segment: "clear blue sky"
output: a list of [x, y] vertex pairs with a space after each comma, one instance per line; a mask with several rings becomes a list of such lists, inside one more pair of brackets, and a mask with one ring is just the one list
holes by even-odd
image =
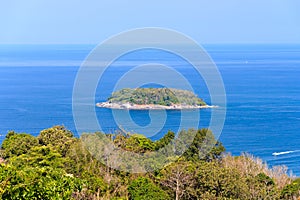
[[77, 43], [86, 44], [96, 44], [108, 37], [117, 33], [128, 29], [144, 27], [161, 27], [174, 29], [190, 36], [200, 43], [300, 43], [300, 0], [294, 0], [190, 0], [186, 1], [168, 0], [67, 0], [2, 0], [0, 3], [0, 44], [61, 44]]

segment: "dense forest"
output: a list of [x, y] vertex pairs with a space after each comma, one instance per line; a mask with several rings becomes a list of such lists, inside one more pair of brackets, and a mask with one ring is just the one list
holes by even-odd
[[[177, 136], [170, 131], [159, 140], [153, 141], [141, 135], [127, 133], [119, 131], [114, 134], [93, 133], [83, 135], [80, 139], [73, 136], [71, 132], [61, 125], [44, 130], [36, 137], [29, 134], [9, 132], [2, 144], [0, 164], [0, 199], [7, 199], [99, 199], [164, 199], [205, 199], [209, 200], [234, 199], [295, 199], [299, 198], [300, 180], [287, 175], [287, 169], [282, 166], [270, 168], [259, 159], [247, 154], [235, 157], [225, 153], [225, 149], [221, 143], [215, 140], [211, 131], [207, 129], [192, 130], [182, 130]], [[159, 169], [151, 170], [145, 173], [130, 173], [108, 167], [101, 162], [86, 148], [83, 141], [97, 137], [104, 137], [112, 142], [116, 146], [127, 151], [144, 154], [158, 150], [172, 142], [175, 157], [169, 158], [172, 162]], [[181, 135], [185, 136], [194, 135], [192, 142], [187, 149], [181, 156], [176, 156], [176, 152], [180, 155], [181, 147], [180, 143], [177, 139]], [[213, 144], [212, 148], [205, 152], [206, 146]]]
[[142, 104], [155, 104], [167, 106], [174, 104], [197, 105], [197, 106], [206, 105], [204, 101], [196, 96], [193, 92], [185, 90], [176, 89], [162, 88], [138, 88], [134, 89], [126, 88], [121, 90], [114, 92], [111, 97], [108, 98], [108, 102], [113, 103], [129, 103], [141, 105]]

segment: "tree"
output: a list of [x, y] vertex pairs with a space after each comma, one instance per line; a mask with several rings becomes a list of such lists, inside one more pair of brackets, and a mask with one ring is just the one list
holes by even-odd
[[47, 129], [41, 131], [38, 137], [37, 137], [40, 144], [41, 145], [43, 145], [48, 146], [48, 145], [52, 146], [56, 149], [57, 149], [59, 153], [61, 153], [62, 156], [66, 156], [65, 155], [72, 143], [76, 140], [73, 136], [73, 133], [65, 128], [64, 126], [54, 126], [54, 127]]
[[155, 141], [155, 150], [158, 150], [164, 147], [173, 141], [175, 137], [175, 133], [171, 131], [168, 131], [167, 134], [166, 134], [161, 138], [159, 140]]
[[84, 173], [90, 173], [98, 175], [102, 175], [102, 171], [104, 171], [104, 166], [90, 154], [90, 152], [86, 149], [81, 140], [78, 140], [72, 144], [69, 149], [66, 155], [66, 162], [65, 167], [69, 173], [71, 173], [77, 176], [79, 176], [83, 174]]
[[10, 159], [10, 163], [17, 167], [18, 167], [22, 168], [23, 166], [38, 167], [48, 167], [59, 168], [63, 168], [64, 164], [66, 161], [53, 147], [45, 146], [36, 146], [38, 147], [33, 147], [25, 154], [21, 154], [23, 155], [16, 156]]
[[161, 184], [171, 189], [174, 193], [175, 199], [178, 200], [182, 197], [184, 196], [188, 199], [189, 195], [194, 195], [193, 192], [192, 187], [193, 189], [195, 183], [194, 176], [195, 169], [193, 164], [189, 162], [182, 161], [178, 161], [180, 162], [173, 163], [168, 166], [165, 167], [161, 172], [161, 176], [160, 180]]
[[82, 185], [80, 180], [67, 174], [63, 169], [56, 169], [49, 167], [43, 168], [45, 167], [29, 167], [25, 166], [21, 169], [10, 165], [0, 165], [0, 198], [10, 200], [25, 200], [29, 199], [33, 200], [46, 199], [44, 200], [57, 199], [70, 199], [73, 193], [81, 191]]
[[206, 199], [210, 196], [210, 199], [248, 199], [248, 194], [246, 182], [236, 170], [222, 167], [218, 162], [214, 161], [212, 162], [202, 162], [198, 167], [196, 176], [197, 178], [196, 188], [198, 196], [202, 199]]
[[130, 137], [126, 138], [125, 145], [125, 149], [131, 151], [139, 153], [144, 153], [148, 151], [153, 151], [155, 148], [155, 143], [148, 138], [147, 139], [144, 135], [136, 134], [132, 134], [134, 135], [130, 135]]
[[183, 155], [187, 160], [194, 161], [198, 161], [202, 160], [209, 161], [219, 158], [220, 158], [221, 154], [225, 151], [225, 149], [221, 142], [216, 141], [214, 136], [212, 132], [208, 129], [200, 129], [196, 130], [194, 129], [190, 129], [186, 131], [184, 131], [184, 130], [180, 132], [178, 137], [179, 139], [177, 142], [176, 146], [178, 153], [183, 152], [182, 147], [188, 148], [187, 149], [183, 154]]
[[152, 199], [161, 200], [165, 200], [170, 199], [166, 192], [164, 191], [152, 182], [149, 178], [144, 177], [140, 177], [131, 182], [133, 183], [131, 183], [128, 187], [128, 190], [130, 199], [139, 200], [147, 200]]
[[25, 154], [33, 147], [38, 146], [38, 142], [37, 138], [31, 135], [23, 133], [19, 134], [12, 131], [8, 133], [5, 139], [2, 144], [2, 155], [4, 159], [9, 158], [13, 156], [18, 156], [24, 154]]

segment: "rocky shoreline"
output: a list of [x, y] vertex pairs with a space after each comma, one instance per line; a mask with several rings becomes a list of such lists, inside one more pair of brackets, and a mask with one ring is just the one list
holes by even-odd
[[100, 103], [97, 103], [96, 105], [97, 107], [115, 109], [134, 110], [174, 110], [193, 109], [198, 109], [215, 108], [219, 106], [209, 105], [196, 106], [192, 105], [176, 104], [170, 105], [172, 106], [167, 106], [152, 104], [147, 104], [143, 105], [127, 103], [117, 103], [104, 102]]

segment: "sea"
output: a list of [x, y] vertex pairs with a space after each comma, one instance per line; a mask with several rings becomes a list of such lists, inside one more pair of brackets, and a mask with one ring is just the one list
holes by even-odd
[[[216, 136], [233, 156], [246, 152], [260, 158], [270, 166], [281, 165], [286, 165], [294, 175], [300, 176], [300, 45], [292, 44], [213, 44], [202, 45], [216, 66], [222, 79], [226, 93], [226, 103], [219, 108], [226, 110], [225, 122], [221, 133]], [[4, 141], [6, 133], [10, 130], [22, 133], [28, 133], [37, 136], [41, 130], [57, 125], [63, 125], [73, 132], [78, 138], [83, 131], [87, 132], [100, 131], [86, 123], [86, 130], [80, 130], [75, 125], [72, 105], [74, 88], [82, 64], [89, 54], [97, 46], [93, 45], [0, 45], [0, 142]], [[95, 107], [95, 103], [105, 101], [115, 89], [116, 84], [124, 75], [138, 65], [153, 63], [159, 63], [175, 70], [188, 81], [196, 94], [210, 104], [212, 99], [204, 77], [188, 62], [179, 56], [166, 51], [155, 49], [145, 49], [131, 52], [118, 58], [111, 63], [102, 75], [95, 87], [93, 102], [84, 106], [95, 112], [102, 132], [111, 133], [119, 129], [131, 132], [144, 134], [151, 139], [156, 140], [169, 130], [177, 132], [181, 129], [180, 123], [183, 116], [191, 123], [191, 128], [196, 128], [208, 127], [212, 116], [212, 109], [182, 111], [178, 110], [162, 111], [113, 111], [109, 109]], [[142, 85], [140, 87], [162, 87], [163, 85], [155, 82]], [[200, 120], [195, 127], [193, 121], [195, 112], [199, 113]], [[135, 81], [135, 75], [126, 81]], [[165, 80], [172, 79], [166, 75]], [[130, 120], [122, 120], [129, 116]], [[188, 124], [182, 128], [188, 128]], [[90, 119], [85, 117], [86, 122]]]

